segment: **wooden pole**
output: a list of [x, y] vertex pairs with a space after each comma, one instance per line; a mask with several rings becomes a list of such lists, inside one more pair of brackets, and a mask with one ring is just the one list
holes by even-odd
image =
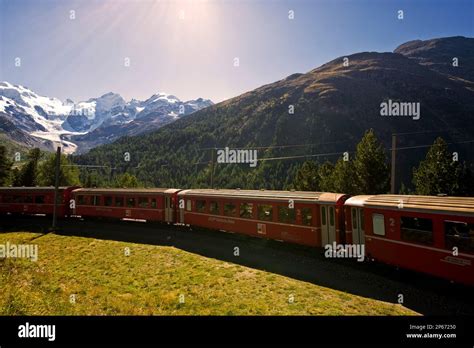
[[396, 134], [392, 134], [392, 139], [391, 168], [391, 193], [394, 194], [395, 194], [396, 187], [395, 189], [396, 182], [395, 166], [396, 164]]
[[58, 145], [56, 154], [55, 173], [55, 187], [54, 196], [53, 215], [53, 219], [52, 226], [53, 230], [56, 229], [57, 225], [57, 204], [59, 192], [59, 180], [60, 170], [60, 166], [61, 146], [60, 148]]
[[215, 149], [211, 149], [211, 190], [213, 187], [213, 182], [214, 166], [214, 153]]

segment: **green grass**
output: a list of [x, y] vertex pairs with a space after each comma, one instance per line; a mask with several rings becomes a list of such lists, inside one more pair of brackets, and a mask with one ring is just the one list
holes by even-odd
[[[392, 304], [353, 295], [282, 276], [196, 255], [171, 247], [147, 245], [50, 234], [42, 236], [37, 233], [0, 233], [0, 243], [38, 243], [39, 257], [38, 262], [22, 259], [0, 259], [0, 315], [412, 315], [417, 313], [396, 304]], [[76, 297], [76, 303], [70, 303], [70, 297], [74, 293]], [[125, 256], [125, 247], [130, 248], [131, 256]], [[180, 295], [184, 295], [184, 303], [180, 303]], [[292, 295], [295, 301], [288, 301]]]

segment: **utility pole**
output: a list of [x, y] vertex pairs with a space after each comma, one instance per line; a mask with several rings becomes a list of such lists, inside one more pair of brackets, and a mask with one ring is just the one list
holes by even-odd
[[391, 193], [394, 194], [395, 194], [395, 187], [396, 181], [395, 174], [396, 154], [396, 134], [392, 134], [392, 140], [391, 167]]
[[215, 148], [211, 149], [211, 189], [213, 189], [213, 181], [214, 165], [214, 154]]
[[52, 229], [55, 230], [57, 225], [57, 203], [59, 192], [59, 183], [60, 167], [61, 147], [60, 148], [58, 145], [56, 154], [55, 173], [55, 184], [54, 199], [53, 212], [53, 216]]

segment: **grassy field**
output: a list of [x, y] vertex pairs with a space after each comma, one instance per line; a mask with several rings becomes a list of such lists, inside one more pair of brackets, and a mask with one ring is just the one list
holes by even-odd
[[[357, 296], [285, 277], [193, 254], [171, 247], [137, 244], [77, 237], [60, 236], [52, 234], [45, 235], [26, 233], [0, 233], [0, 243], [37, 244], [39, 249], [39, 257], [37, 262], [24, 259], [0, 259], [0, 315], [413, 315], [417, 313], [399, 305], [387, 303]], [[75, 296], [75, 303], [71, 303], [71, 295]], [[129, 248], [130, 254], [126, 256], [125, 248]]]

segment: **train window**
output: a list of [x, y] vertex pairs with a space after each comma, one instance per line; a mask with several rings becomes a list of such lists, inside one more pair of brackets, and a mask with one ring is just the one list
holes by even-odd
[[156, 198], [152, 198], [150, 199], [151, 207], [152, 208], [157, 208], [157, 202]]
[[205, 212], [206, 210], [206, 201], [204, 200], [196, 200], [196, 211], [199, 212]]
[[3, 196], [3, 198], [2, 202], [7, 203], [11, 203], [13, 201], [13, 197], [8, 195], [7, 196]]
[[278, 206], [278, 218], [280, 222], [289, 223], [295, 223], [295, 209], [292, 209], [285, 206]]
[[373, 233], [377, 235], [385, 236], [385, 230], [384, 215], [380, 214], [372, 214], [373, 229]]
[[330, 226], [334, 226], [335, 223], [334, 208], [335, 207], [331, 206], [329, 208], [329, 218]]
[[138, 206], [142, 208], [148, 208], [148, 197], [139, 197], [138, 200]]
[[24, 203], [33, 203], [33, 196], [29, 195], [28, 195], [24, 197]]
[[186, 209], [187, 211], [191, 211], [192, 209], [192, 201], [188, 199], [186, 202]]
[[36, 195], [38, 196], [35, 196], [35, 203], [38, 204], [44, 204], [45, 202], [45, 196], [40, 195]]
[[212, 214], [219, 214], [219, 206], [217, 201], [210, 201], [209, 209], [209, 213]]
[[273, 219], [273, 206], [271, 205], [259, 205], [258, 208], [258, 219], [261, 220], [272, 221]]
[[23, 196], [13, 196], [13, 199], [14, 203], [23, 203]]
[[129, 207], [134, 208], [136, 205], [136, 201], [134, 197], [131, 197], [127, 198], [127, 207]]
[[229, 216], [236, 216], [236, 205], [232, 203], [227, 203], [225, 204], [224, 205], [224, 215]]
[[327, 224], [326, 215], [326, 208], [325, 206], [321, 206], [321, 225], [325, 226]]
[[433, 223], [431, 219], [412, 217], [405, 217], [401, 216], [401, 239], [405, 241], [429, 245], [433, 244]]
[[85, 200], [83, 195], [79, 195], [77, 198], [77, 205], [83, 205], [85, 204]]
[[311, 226], [312, 224], [312, 209], [310, 208], [303, 208], [301, 209], [302, 219], [302, 224], [304, 225]]
[[123, 207], [124, 205], [124, 197], [115, 197], [115, 206], [119, 207]]
[[253, 218], [253, 203], [241, 203], [240, 208], [240, 217], [243, 218]]
[[106, 196], [104, 199], [104, 205], [107, 206], [112, 206], [113, 197], [109, 196]]
[[356, 208], [351, 208], [351, 215], [352, 223], [352, 227], [355, 231], [358, 227], [357, 226], [357, 212]]
[[454, 221], [444, 221], [445, 229], [445, 240], [446, 248], [451, 249], [457, 247], [459, 251], [462, 251], [470, 253], [474, 253], [474, 224], [470, 223]]
[[100, 204], [100, 196], [93, 196], [92, 199], [92, 205], [97, 206], [101, 205]]

